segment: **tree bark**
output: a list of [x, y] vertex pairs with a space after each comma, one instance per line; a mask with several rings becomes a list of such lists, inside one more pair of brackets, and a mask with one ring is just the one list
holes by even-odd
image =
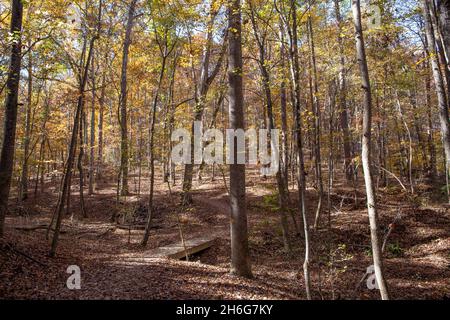
[[444, 35], [444, 31], [440, 23], [440, 18], [439, 20], [438, 13], [439, 10], [436, 6], [434, 1], [429, 4], [429, 10], [431, 21], [431, 25], [434, 32], [434, 36], [437, 43], [435, 43], [439, 59], [439, 65], [443, 66], [442, 70], [445, 81], [444, 85], [446, 85], [447, 97], [447, 102], [450, 98], [450, 66], [447, 53], [447, 49], [445, 43], [445, 39], [446, 35]]
[[289, 172], [288, 174], [289, 166], [289, 146], [287, 108], [287, 99], [286, 76], [285, 72], [286, 66], [285, 58], [286, 52], [285, 43], [284, 45], [285, 37], [284, 29], [281, 25], [280, 36], [281, 40], [280, 49], [280, 63], [281, 73], [280, 96], [280, 102], [282, 141], [282, 162], [281, 160], [283, 178], [285, 186], [286, 192], [289, 196]]
[[438, 106], [442, 138], [444, 147], [447, 172], [450, 165], [450, 126], [448, 106], [448, 102], [445, 90], [444, 79], [441, 70], [437, 51], [436, 50], [436, 41], [430, 13], [430, 5], [427, 0], [422, 0], [422, 7], [425, 25], [425, 30], [428, 46], [429, 58], [434, 79], [436, 91], [438, 98]]
[[363, 126], [362, 149], [362, 161], [366, 188], [368, 212], [371, 232], [372, 251], [376, 280], [378, 284], [382, 299], [389, 300], [389, 294], [387, 284], [384, 277], [382, 254], [380, 245], [377, 204], [371, 166], [372, 165], [371, 150], [372, 103], [371, 87], [365, 49], [361, 18], [360, 0], [352, 0], [352, 9], [354, 20], [357, 58], [362, 81], [362, 88], [364, 93], [363, 108]]
[[103, 148], [104, 140], [103, 133], [104, 117], [104, 113], [106, 94], [106, 78], [105, 74], [103, 74], [102, 79], [102, 85], [100, 98], [99, 103], [98, 127], [98, 143], [97, 166], [97, 179], [101, 179], [100, 178], [102, 174], [103, 160]]
[[28, 169], [29, 151], [31, 139], [31, 125], [33, 88], [33, 68], [32, 53], [30, 50], [28, 58], [28, 82], [27, 103], [25, 123], [25, 127], [24, 148], [23, 160], [21, 174], [21, 181], [19, 195], [19, 199], [20, 201], [28, 199]]
[[77, 164], [77, 168], [79, 172], [79, 184], [80, 206], [81, 216], [84, 218], [88, 217], [85, 209], [84, 192], [84, 178], [83, 165], [83, 161], [85, 150], [85, 129], [86, 125], [85, 102], [85, 97], [82, 98], [81, 114], [79, 128], [79, 152]]
[[318, 203], [315, 216], [314, 229], [317, 229], [319, 225], [323, 202], [324, 189], [322, 177], [321, 156], [321, 114], [319, 102], [319, 91], [317, 71], [315, 48], [314, 35], [311, 16], [308, 19], [308, 29], [310, 53], [310, 75], [311, 79], [310, 90], [310, 97], [313, 109], [314, 117], [314, 156], [315, 172], [318, 191]]
[[92, 59], [91, 67], [92, 87], [91, 115], [90, 118], [90, 130], [89, 163], [89, 172], [88, 191], [88, 195], [94, 195], [94, 175], [95, 153], [95, 127], [96, 121], [95, 116], [96, 116], [95, 112], [96, 98], [96, 87], [95, 66], [94, 59]]
[[[230, 194], [231, 216], [231, 273], [240, 276], [250, 278], [252, 274], [249, 254], [248, 241], [248, 231], [246, 205], [245, 178], [245, 165], [241, 164], [230, 164]], [[230, 0], [228, 3], [228, 59], [229, 63], [228, 72], [229, 93], [228, 95], [230, 128], [235, 130], [240, 129], [244, 129], [244, 108], [243, 85], [242, 37], [241, 6], [240, 0]], [[237, 158], [237, 143], [235, 143], [233, 151], [235, 162]]]
[[[430, 65], [429, 61], [426, 61], [425, 66], [426, 70], [425, 79], [425, 91], [426, 99], [427, 121], [428, 126], [427, 133], [427, 147], [429, 155], [429, 169], [428, 167], [430, 178], [433, 183], [437, 174], [436, 157], [436, 153], [434, 141], [434, 128], [432, 119], [431, 100], [431, 86]], [[428, 52], [427, 45], [425, 45], [425, 54], [427, 58]]]
[[293, 101], [294, 127], [294, 136], [295, 144], [298, 193], [300, 208], [300, 214], [303, 222], [303, 226], [305, 242], [305, 252], [303, 268], [305, 284], [305, 288], [307, 299], [311, 301], [311, 282], [309, 269], [310, 259], [310, 244], [309, 227], [306, 209], [306, 177], [304, 160], [302, 127], [301, 110], [301, 101], [302, 97], [301, 93], [299, 52], [298, 43], [298, 38], [297, 5], [295, 0], [290, 0], [289, 19], [283, 18], [288, 32], [290, 48], [289, 53], [291, 75], [292, 93], [291, 97]]
[[344, 48], [342, 33], [343, 33], [343, 25], [340, 6], [340, 0], [334, 0], [335, 6], [335, 12], [338, 25], [338, 40], [340, 60], [339, 81], [339, 100], [340, 122], [343, 135], [344, 157], [344, 168], [347, 181], [352, 182], [354, 178], [352, 162], [353, 155], [352, 152], [351, 139], [348, 122], [347, 99], [347, 87], [346, 70]]
[[441, 29], [442, 38], [446, 56], [447, 66], [450, 70], [450, 0], [437, 0], [439, 14], [439, 18]]
[[18, 107], [18, 97], [21, 66], [21, 48], [23, 5], [22, 0], [12, 0], [10, 33], [14, 35], [14, 40], [11, 44], [11, 55], [7, 81], [6, 85], [7, 91], [5, 106], [4, 127], [3, 140], [0, 158], [0, 238], [3, 237], [5, 217], [8, 210], [8, 204], [14, 161], [15, 143]]
[[123, 46], [120, 93], [120, 116], [121, 138], [121, 165], [120, 163], [121, 178], [120, 183], [121, 195], [128, 195], [129, 191], [128, 186], [128, 171], [129, 155], [128, 136], [127, 113], [127, 97], [128, 93], [127, 84], [127, 77], [129, 54], [129, 50], [131, 43], [132, 32], [135, 16], [135, 12], [137, 0], [131, 0], [129, 7], [127, 24]]

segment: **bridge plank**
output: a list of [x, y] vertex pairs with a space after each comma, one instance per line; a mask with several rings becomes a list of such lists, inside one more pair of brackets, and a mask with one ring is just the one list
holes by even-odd
[[188, 255], [192, 255], [203, 251], [213, 246], [216, 238], [212, 237], [200, 237], [185, 241], [185, 248], [181, 242], [162, 247], [160, 247], [150, 251], [149, 255], [153, 258], [166, 258], [179, 260], [185, 257], [187, 252]]

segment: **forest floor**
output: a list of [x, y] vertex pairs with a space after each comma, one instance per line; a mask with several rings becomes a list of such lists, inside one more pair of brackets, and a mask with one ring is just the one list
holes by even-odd
[[[173, 187], [170, 194], [167, 187], [159, 176], [156, 184], [154, 225], [147, 248], [140, 247], [143, 230], [123, 230], [110, 220], [112, 216], [146, 212], [146, 196], [140, 198], [135, 194], [116, 202], [116, 186], [113, 177], [99, 181], [94, 195], [85, 197], [88, 218], [79, 218], [79, 197], [75, 180], [71, 205], [75, 218], [65, 217], [56, 257], [48, 258], [49, 245], [45, 229], [23, 230], [24, 226], [48, 225], [58, 197], [55, 183], [47, 182], [44, 189], [21, 205], [11, 198], [10, 213], [6, 220], [5, 240], [0, 241], [0, 299], [305, 299], [302, 265], [304, 253], [304, 242], [301, 232], [296, 234], [293, 220], [289, 217], [293, 250], [290, 255], [284, 252], [273, 180], [262, 178], [252, 170], [247, 176], [247, 195], [249, 222], [249, 243], [254, 279], [246, 280], [229, 275], [230, 247], [228, 194], [220, 175], [214, 182], [206, 174], [202, 183], [194, 182], [193, 205], [184, 208], [180, 204], [180, 186]], [[419, 197], [412, 198], [393, 182], [390, 187], [379, 189], [381, 231], [386, 234], [393, 221], [396, 225], [388, 238], [385, 255], [386, 275], [393, 299], [450, 299], [450, 209], [427, 199], [434, 193], [425, 186], [417, 186]], [[312, 254], [311, 273], [314, 299], [380, 299], [377, 290], [370, 290], [362, 279], [371, 263], [370, 233], [362, 182], [356, 192], [359, 203], [354, 202], [355, 191], [336, 180], [331, 195], [331, 214], [328, 218], [328, 203], [325, 195], [321, 226], [317, 231], [311, 230]], [[149, 259], [151, 249], [180, 241], [180, 225], [186, 240], [208, 234], [218, 237], [213, 247], [191, 258], [189, 262], [164, 259]], [[70, 290], [66, 287], [67, 269], [71, 264], [81, 267], [81, 290]], [[310, 223], [313, 224], [318, 193], [312, 188], [307, 189], [307, 200]], [[292, 188], [290, 196], [290, 212], [300, 221], [296, 202], [297, 192]], [[130, 192], [137, 191], [137, 177], [130, 177]], [[141, 192], [145, 195], [148, 182], [144, 177]]]

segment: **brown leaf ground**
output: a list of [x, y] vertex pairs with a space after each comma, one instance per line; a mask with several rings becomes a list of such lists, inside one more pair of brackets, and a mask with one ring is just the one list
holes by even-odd
[[[76, 216], [72, 222], [68, 216], [64, 221], [57, 256], [53, 258], [46, 257], [49, 247], [44, 230], [17, 231], [16, 226], [48, 224], [57, 199], [54, 183], [48, 182], [43, 191], [20, 206], [12, 199], [11, 212], [6, 221], [6, 238], [0, 244], [0, 298], [5, 299], [305, 299], [302, 269], [304, 243], [301, 234], [295, 234], [293, 221], [290, 217], [292, 254], [284, 254], [273, 180], [264, 180], [251, 171], [247, 180], [250, 245], [254, 279], [246, 280], [229, 275], [230, 246], [229, 227], [229, 208], [226, 189], [220, 176], [213, 183], [209, 179], [195, 185], [194, 204], [186, 209], [179, 205], [179, 186], [173, 188], [171, 196], [162, 181], [157, 181], [155, 228], [151, 232], [149, 244], [144, 250], [139, 244], [143, 231], [117, 229], [110, 217], [115, 214], [145, 209], [146, 199], [133, 196], [121, 199], [121, 203], [117, 206], [115, 186], [112, 179], [100, 181], [94, 196], [86, 196], [87, 219], [78, 218], [79, 200], [74, 182], [72, 207]], [[450, 213], [448, 208], [428, 203], [419, 205], [398, 188], [393, 186], [379, 191], [381, 229], [384, 234], [400, 212], [401, 217], [389, 239], [385, 256], [387, 277], [393, 299], [450, 299]], [[327, 225], [327, 200], [322, 218], [322, 228], [312, 233], [312, 274], [314, 299], [379, 299], [378, 292], [368, 290], [365, 283], [358, 285], [371, 261], [369, 227], [362, 191], [357, 190], [359, 203], [355, 206], [352, 190], [337, 183], [331, 195], [331, 229]], [[154, 248], [180, 241], [177, 214], [179, 215], [184, 236], [188, 239], [207, 234], [217, 235], [216, 244], [205, 252], [191, 258], [190, 262], [159, 259], [149, 259], [149, 251]], [[82, 289], [74, 292], [66, 288], [67, 270], [68, 265], [79, 265], [82, 272]], [[308, 211], [312, 223], [317, 199], [317, 192], [311, 187], [308, 191]], [[299, 220], [296, 204], [296, 191], [292, 190], [290, 196], [293, 216]], [[131, 177], [131, 192], [136, 186], [136, 178]], [[147, 180], [143, 178], [142, 191], [145, 195]], [[39, 262], [34, 261], [16, 252], [21, 252]]]

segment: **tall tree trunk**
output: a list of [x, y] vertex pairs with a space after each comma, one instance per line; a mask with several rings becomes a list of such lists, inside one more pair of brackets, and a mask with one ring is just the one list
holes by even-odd
[[18, 97], [21, 66], [21, 48], [23, 5], [22, 0], [12, 0], [10, 34], [13, 34], [15, 39], [11, 43], [11, 55], [7, 81], [6, 85], [7, 91], [5, 106], [4, 127], [3, 140], [0, 159], [0, 238], [3, 237], [5, 217], [8, 210], [8, 203], [14, 162], [15, 142], [18, 107]]
[[329, 146], [328, 163], [328, 193], [327, 197], [328, 207], [328, 227], [331, 228], [331, 215], [332, 207], [331, 194], [333, 186], [334, 159], [334, 120], [336, 104], [336, 81], [334, 80], [329, 84], [328, 95], [328, 108], [329, 108], [328, 112], [329, 116], [328, 127], [329, 140], [328, 142]]
[[353, 155], [352, 150], [351, 139], [348, 122], [347, 99], [347, 87], [346, 70], [344, 49], [343, 36], [342, 37], [343, 29], [343, 23], [341, 14], [340, 3], [341, 0], [334, 0], [336, 17], [338, 25], [338, 39], [340, 61], [339, 78], [339, 100], [340, 122], [343, 135], [344, 157], [344, 168], [347, 181], [351, 182], [354, 178], [352, 162]]
[[128, 187], [128, 172], [129, 156], [127, 114], [127, 98], [128, 94], [127, 83], [127, 77], [129, 54], [129, 50], [131, 43], [132, 32], [135, 16], [135, 12], [137, 0], [131, 0], [129, 7], [127, 24], [123, 46], [120, 93], [120, 116], [121, 138], [121, 165], [120, 163], [121, 178], [120, 183], [121, 195], [128, 195], [129, 192]]
[[[84, 94], [88, 76], [88, 72], [91, 62], [95, 42], [98, 38], [100, 33], [98, 32], [90, 41], [88, 55], [83, 70], [81, 70], [78, 97], [77, 107], [76, 109], [70, 143], [68, 150], [67, 160], [61, 185], [61, 189], [55, 211], [53, 217], [52, 222], [49, 226], [48, 233], [55, 222], [54, 231], [49, 256], [55, 256], [57, 247], [62, 219], [62, 212], [68, 195], [70, 191], [70, 184], [75, 157], [78, 133], [82, 112], [84, 100]], [[99, 29], [102, 13], [102, 0], [99, 1], [98, 18]]]
[[295, 0], [290, 0], [290, 18], [292, 26], [286, 22], [289, 38], [290, 46], [290, 50], [289, 54], [290, 58], [291, 75], [293, 88], [292, 91], [294, 122], [294, 128], [295, 150], [297, 154], [296, 161], [298, 192], [300, 208], [300, 212], [303, 224], [305, 243], [305, 255], [303, 267], [306, 295], [309, 301], [311, 298], [311, 282], [309, 269], [310, 259], [310, 245], [309, 226], [306, 209], [306, 177], [304, 160], [302, 128], [301, 109], [301, 99], [300, 68], [298, 42], [298, 38], [297, 5]]
[[413, 150], [412, 137], [411, 132], [408, 125], [403, 113], [400, 100], [399, 101], [398, 93], [396, 93], [396, 101], [400, 119], [403, 123], [405, 127], [407, 133], [409, 145], [408, 160], [408, 176], [410, 184], [411, 193], [414, 194], [414, 190], [413, 169]]
[[[245, 164], [230, 164], [230, 194], [231, 216], [231, 272], [239, 276], [251, 278], [252, 274], [249, 254], [248, 241], [248, 231], [246, 205], [245, 178]], [[243, 77], [242, 44], [241, 5], [240, 0], [230, 0], [228, 4], [228, 60], [229, 64], [228, 71], [229, 93], [228, 97], [229, 103], [229, 110], [230, 128], [235, 130], [244, 129], [244, 114]], [[235, 143], [233, 152], [235, 161], [237, 161], [237, 143]]]
[[88, 195], [93, 195], [94, 191], [94, 175], [95, 153], [95, 126], [96, 122], [95, 118], [96, 92], [95, 66], [94, 59], [92, 59], [91, 67], [92, 87], [91, 115], [90, 118], [90, 142], [89, 151], [90, 149], [89, 158], [89, 174], [88, 191]]
[[196, 150], [202, 148], [202, 145], [198, 146], [195, 145], [194, 136], [199, 133], [195, 133], [195, 122], [200, 122], [202, 121], [208, 93], [211, 85], [218, 73], [222, 65], [226, 47], [226, 39], [224, 38], [223, 47], [215, 67], [211, 73], [210, 70], [210, 65], [212, 46], [214, 42], [214, 36], [213, 32], [214, 22], [218, 12], [213, 8], [214, 4], [212, 0], [208, 24], [208, 30], [206, 42], [203, 50], [203, 54], [201, 66], [201, 72], [199, 82], [196, 86], [195, 99], [194, 117], [191, 129], [191, 163], [185, 164], [185, 170], [183, 180], [183, 203], [188, 204], [192, 203], [192, 199], [191, 194], [193, 174], [194, 164], [202, 164], [202, 162], [198, 163], [195, 163], [195, 156]]
[[24, 150], [21, 174], [21, 178], [19, 196], [20, 201], [28, 199], [28, 169], [29, 151], [31, 139], [31, 118], [32, 114], [33, 80], [33, 69], [32, 52], [30, 51], [28, 55], [28, 83], [27, 102], [25, 122]]
[[284, 45], [285, 37], [284, 29], [285, 28], [281, 27], [280, 36], [281, 40], [280, 49], [280, 65], [281, 73], [280, 96], [280, 102], [282, 141], [282, 168], [281, 168], [286, 191], [289, 195], [289, 174], [288, 172], [289, 168], [288, 164], [289, 164], [288, 126], [287, 109], [287, 93], [285, 73], [286, 65], [285, 58], [286, 52], [285, 43]]
[[155, 167], [154, 162], [155, 158], [154, 151], [154, 136], [156, 116], [157, 106], [159, 101], [159, 97], [166, 67], [166, 62], [168, 55], [167, 48], [162, 57], [162, 64], [158, 82], [158, 86], [155, 94], [153, 102], [150, 116], [149, 133], [149, 156], [150, 178], [148, 209], [148, 219], [143, 239], [141, 244], [145, 246], [147, 245], [150, 233], [153, 215], [153, 197], [154, 189]]
[[375, 273], [382, 299], [389, 300], [389, 294], [387, 284], [384, 277], [382, 254], [380, 245], [377, 207], [375, 191], [372, 174], [371, 143], [372, 111], [372, 102], [371, 87], [365, 49], [361, 18], [360, 0], [352, 0], [352, 7], [355, 29], [356, 47], [357, 57], [361, 75], [362, 83], [362, 88], [364, 92], [363, 111], [363, 126], [362, 149], [362, 161], [364, 172], [364, 176], [366, 188], [368, 211], [371, 233], [372, 250]]
[[170, 78], [170, 82], [169, 99], [170, 103], [167, 118], [167, 137], [169, 141], [169, 147], [167, 151], [169, 175], [170, 179], [168, 182], [172, 183], [172, 185], [175, 185], [176, 179], [176, 169], [175, 165], [172, 161], [171, 152], [172, 154], [173, 143], [170, 138], [174, 130], [175, 122], [175, 116], [176, 106], [174, 103], [174, 96], [175, 80], [178, 63], [180, 52], [176, 52], [173, 61], [172, 69]]
[[[51, 248], [49, 254], [50, 256], [54, 256], [56, 252], [59, 237], [59, 233], [62, 220], [62, 211], [66, 202], [70, 187], [69, 183], [71, 179], [73, 166], [75, 159], [76, 148], [79, 131], [84, 96], [84, 92], [87, 80], [87, 75], [92, 53], [95, 38], [91, 40], [91, 42], [88, 57], [79, 90], [79, 94], [75, 116], [68, 153], [62, 184], [61, 190], [56, 208], [54, 213], [55, 221], [55, 225]], [[52, 226], [51, 223], [49, 230]]]
[[[35, 181], [34, 194], [34, 198], [36, 199], [38, 191], [38, 185], [39, 177], [43, 164], [44, 155], [45, 143], [47, 139], [46, 132], [46, 127], [49, 116], [49, 110], [50, 106], [49, 103], [49, 99], [48, 96], [45, 100], [44, 107], [42, 111], [42, 124], [39, 141], [40, 140], [39, 154], [38, 157], [38, 163], [36, 171]], [[45, 170], [43, 169], [42, 169], [43, 172]]]
[[444, 67], [442, 69], [445, 81], [447, 96], [447, 102], [450, 98], [450, 66], [445, 43], [445, 37], [446, 37], [443, 33], [443, 29], [440, 23], [439, 17], [437, 16], [439, 11], [434, 2], [430, 2], [429, 5], [429, 10], [431, 21], [432, 29], [433, 29], [436, 42], [436, 47], [439, 59], [439, 64]]
[[445, 49], [445, 53], [447, 62], [447, 68], [450, 68], [450, 0], [437, 0], [438, 6], [440, 26], [441, 26], [441, 31], [443, 43]]
[[[259, 53], [259, 58], [258, 63], [261, 75], [262, 85], [265, 95], [265, 100], [267, 109], [268, 129], [270, 131], [275, 129], [275, 124], [273, 112], [273, 105], [271, 87], [271, 78], [267, 66], [265, 40], [266, 35], [264, 31], [259, 30], [255, 16], [255, 11], [253, 7], [250, 7], [251, 12], [250, 14], [255, 38], [258, 45]], [[289, 238], [289, 232], [287, 220], [287, 196], [282, 174], [281, 170], [278, 168], [276, 175], [279, 197], [278, 195], [281, 225], [284, 248], [286, 252], [290, 252], [291, 248]], [[271, 152], [278, 152], [278, 150], [273, 150], [272, 148]]]
[[100, 98], [99, 103], [98, 127], [98, 143], [97, 166], [97, 179], [101, 179], [100, 178], [102, 174], [103, 158], [103, 146], [104, 142], [103, 133], [104, 117], [104, 113], [106, 94], [106, 76], [107, 75], [103, 74], [102, 79], [102, 85]]
[[432, 22], [430, 14], [430, 5], [427, 0], [422, 0], [422, 7], [425, 24], [425, 31], [428, 45], [429, 57], [433, 74], [438, 100], [439, 115], [441, 127], [441, 131], [445, 154], [447, 172], [450, 165], [450, 126], [448, 106], [448, 102], [445, 90], [444, 81], [441, 71], [439, 61], [438, 54], [436, 50], [436, 40], [434, 34]]
[[[428, 126], [427, 135], [427, 147], [430, 159], [429, 160], [429, 169], [428, 167], [430, 178], [433, 183], [437, 175], [436, 158], [436, 153], [434, 141], [434, 128], [432, 119], [431, 100], [431, 81], [429, 61], [426, 61], [425, 88], [426, 99], [427, 121]], [[425, 44], [426, 49], [425, 51], [425, 55], [428, 56], [428, 50]]]
[[84, 193], [84, 180], [83, 161], [85, 150], [85, 129], [86, 125], [85, 102], [85, 97], [83, 97], [82, 100], [81, 114], [79, 128], [79, 152], [77, 164], [77, 168], [79, 172], [79, 184], [80, 206], [81, 216], [86, 219], [87, 215], [85, 208]]
[[319, 102], [319, 89], [317, 71], [315, 48], [314, 35], [311, 16], [308, 19], [308, 30], [310, 53], [310, 74], [312, 85], [310, 85], [310, 97], [313, 109], [314, 117], [314, 154], [315, 172], [318, 191], [318, 203], [315, 216], [314, 229], [317, 229], [319, 225], [323, 202], [323, 196], [324, 192], [322, 176], [321, 157], [321, 114]]

